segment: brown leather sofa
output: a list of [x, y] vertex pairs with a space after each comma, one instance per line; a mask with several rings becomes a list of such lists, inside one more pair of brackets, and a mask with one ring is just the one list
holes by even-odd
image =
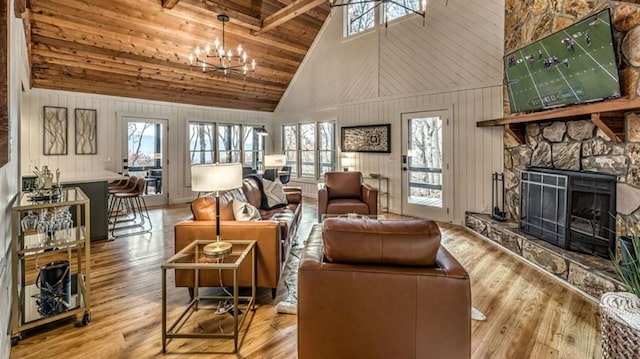
[[330, 218], [313, 227], [302, 256], [298, 276], [298, 354], [300, 359], [381, 358], [444, 358], [448, 359], [469, 358], [471, 351], [471, 307], [470, 284], [467, 272], [445, 248], [440, 245], [440, 231], [435, 222], [424, 220], [390, 221], [363, 219]]
[[[272, 296], [275, 292], [282, 268], [288, 255], [291, 243], [295, 238], [301, 212], [302, 193], [300, 187], [284, 187], [288, 203], [285, 207], [268, 210], [263, 210], [263, 197], [261, 189], [261, 179], [256, 176], [244, 177], [242, 188], [220, 193], [220, 233], [223, 240], [242, 239], [257, 239], [257, 287], [272, 288]], [[215, 196], [198, 197], [191, 205], [193, 219], [183, 221], [175, 225], [175, 253], [197, 239], [215, 239]], [[236, 221], [233, 213], [232, 202], [234, 198], [250, 203], [259, 209], [262, 221]], [[194, 272], [190, 270], [176, 270], [175, 278], [176, 286], [190, 288], [190, 294], [195, 282]], [[218, 271], [200, 271], [200, 286], [220, 287], [220, 280]], [[238, 272], [240, 286], [251, 286], [251, 263], [247, 260]], [[222, 282], [225, 286], [233, 284], [232, 271], [222, 271]]]
[[357, 213], [363, 215], [377, 215], [378, 190], [367, 184], [364, 184], [361, 172], [355, 171], [349, 172], [327, 172], [324, 176], [324, 184], [318, 191], [318, 221], [322, 221], [323, 214], [338, 214]]

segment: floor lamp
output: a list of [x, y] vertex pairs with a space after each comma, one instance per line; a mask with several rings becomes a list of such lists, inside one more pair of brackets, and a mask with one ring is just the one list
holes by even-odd
[[232, 249], [232, 243], [222, 241], [220, 234], [220, 220], [219, 197], [220, 191], [225, 191], [235, 189], [242, 186], [242, 165], [239, 163], [195, 165], [191, 166], [191, 179], [192, 191], [197, 192], [215, 192], [216, 204], [216, 242], [206, 245], [203, 250], [205, 255], [210, 256], [221, 256], [230, 253]]

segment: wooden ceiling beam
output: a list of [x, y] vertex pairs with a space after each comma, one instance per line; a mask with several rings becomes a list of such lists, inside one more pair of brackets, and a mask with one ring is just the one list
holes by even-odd
[[162, 0], [162, 7], [168, 9], [173, 9], [177, 3], [181, 0]]
[[[320, 6], [309, 10], [302, 16], [306, 16], [314, 19], [323, 23], [327, 16], [330, 11], [329, 2], [325, 1], [326, 6]], [[295, 0], [277, 0], [277, 2], [285, 6], [291, 5]]]
[[311, 9], [316, 7], [322, 3], [326, 2], [326, 0], [296, 0], [291, 4], [268, 16], [263, 20], [262, 28], [253, 34], [259, 34], [270, 30], [302, 14]]
[[[217, 3], [209, 0], [183, 0], [183, 3], [188, 3], [188, 4], [213, 13], [217, 16], [219, 14], [223, 14], [228, 15], [230, 19], [228, 22], [242, 26], [251, 30], [259, 30], [262, 24], [258, 13], [255, 17], [247, 14], [246, 12], [239, 11], [231, 7], [220, 4], [228, 2], [221, 2]], [[215, 16], [211, 16], [211, 22], [217, 22]], [[250, 9], [244, 11], [250, 11]]]

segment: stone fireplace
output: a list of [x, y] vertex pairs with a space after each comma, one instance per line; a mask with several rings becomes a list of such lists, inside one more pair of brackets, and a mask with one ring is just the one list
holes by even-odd
[[[620, 283], [611, 268], [611, 260], [602, 258], [604, 253], [608, 253], [616, 236], [631, 228], [640, 233], [640, 106], [619, 112], [603, 106], [592, 115], [579, 111], [538, 122], [520, 123], [509, 121], [505, 126], [504, 146], [505, 208], [509, 218], [507, 222], [494, 221], [488, 214], [467, 213], [465, 221], [467, 227], [539, 267], [548, 273], [596, 300], [605, 292], [620, 289]], [[563, 28], [588, 15], [607, 7], [611, 8], [614, 37], [623, 96], [633, 99], [640, 96], [640, 8], [639, 1], [575, 0], [505, 1], [505, 21], [504, 44], [506, 54]], [[547, 232], [537, 229], [545, 240], [524, 233], [520, 223], [522, 194], [523, 173], [533, 167], [546, 171], [569, 171], [573, 173], [591, 173], [608, 178], [606, 185], [588, 180], [579, 179], [573, 183], [566, 176], [564, 209], [556, 212], [547, 211], [551, 205], [539, 207], [539, 214], [552, 214], [557, 220], [552, 231]], [[591, 233], [590, 237], [577, 246], [566, 240], [573, 234]], [[505, 118], [511, 117], [505, 88], [504, 102]], [[617, 214], [614, 222], [610, 216], [602, 214], [607, 210]], [[551, 224], [544, 225], [539, 222], [538, 226], [550, 230]]]

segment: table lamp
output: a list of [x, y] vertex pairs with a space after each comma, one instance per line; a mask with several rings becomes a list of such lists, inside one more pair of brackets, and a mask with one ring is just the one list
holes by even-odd
[[355, 165], [355, 157], [354, 157], [350, 155], [343, 155], [343, 156], [341, 159], [341, 164], [345, 172], [350, 170], [349, 169], [350, 167], [354, 167]]
[[191, 179], [192, 191], [197, 192], [215, 192], [216, 204], [216, 242], [206, 245], [203, 250], [206, 256], [221, 256], [230, 253], [232, 249], [231, 243], [222, 241], [220, 235], [220, 220], [219, 197], [220, 191], [225, 191], [241, 187], [243, 178], [242, 173], [242, 165], [239, 163], [217, 164], [195, 165], [191, 166]]

